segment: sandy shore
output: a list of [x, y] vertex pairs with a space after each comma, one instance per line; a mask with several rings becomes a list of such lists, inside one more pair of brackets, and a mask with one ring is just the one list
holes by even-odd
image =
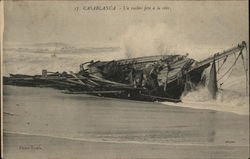
[[202, 110], [169, 106], [158, 103], [140, 102], [96, 97], [85, 95], [68, 95], [60, 93], [60, 91], [46, 88], [36, 88], [5, 86], [4, 89], [4, 158], [9, 159], [38, 158], [51, 159], [72, 158], [70, 159], [87, 158], [168, 158], [173, 159], [192, 158], [214, 158], [232, 158], [237, 159], [249, 157], [249, 116], [230, 113], [220, 112], [212, 110]]
[[225, 146], [187, 145], [170, 145], [148, 144], [122, 143], [94, 142], [80, 141], [65, 139], [37, 136], [29, 135], [25, 135], [11, 134], [7, 133], [4, 135], [6, 148], [5, 151], [5, 158], [10, 159], [16, 159], [20, 158], [33, 159], [33, 158], [40, 159], [73, 159], [92, 158], [109, 159], [114, 158], [118, 159], [123, 158], [145, 158], [156, 159], [160, 158], [179, 159], [185, 158], [186, 159], [193, 159], [197, 158], [208, 159], [215, 158], [213, 159], [224, 158], [237, 159], [244, 158], [248, 157], [248, 146]]

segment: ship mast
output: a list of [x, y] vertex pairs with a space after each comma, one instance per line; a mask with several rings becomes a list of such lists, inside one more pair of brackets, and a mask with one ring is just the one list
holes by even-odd
[[220, 53], [217, 53], [210, 57], [199, 62], [198, 62], [187, 71], [189, 72], [195, 69], [211, 63], [214, 61], [212, 60], [219, 61], [223, 59], [223, 58], [228, 57], [228, 56], [241, 51], [245, 48], [246, 48], [246, 42], [244, 41], [243, 40], [242, 44], [237, 44], [239, 45], [235, 47], [224, 51]]
[[223, 51], [224, 52], [214, 54], [213, 56], [196, 63], [196, 64], [189, 69], [188, 72], [190, 72], [200, 67], [207, 65], [211, 63], [215, 63], [217, 60], [217, 62], [228, 57], [229, 56], [238, 52], [240, 52], [233, 65], [229, 70], [233, 69], [232, 68], [235, 64], [239, 57], [240, 55], [242, 58], [243, 63], [245, 74], [246, 72], [246, 95], [248, 95], [248, 86], [249, 82], [248, 77], [248, 68], [247, 63], [248, 63], [247, 59], [247, 55], [246, 54], [246, 58], [244, 61], [243, 50], [245, 48], [247, 49], [246, 45], [247, 46], [245, 41], [241, 42], [243, 43], [237, 45], [237, 46], [227, 50]]

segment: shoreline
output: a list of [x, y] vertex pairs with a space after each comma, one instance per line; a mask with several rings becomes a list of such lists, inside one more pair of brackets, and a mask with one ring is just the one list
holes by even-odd
[[[47, 137], [27, 136], [23, 135], [3, 134], [9, 141], [5, 141], [6, 147], [3, 155], [7, 159], [11, 158], [22, 159], [26, 158], [31, 159], [35, 157], [41, 159], [65, 159], [71, 158], [75, 159], [88, 158], [102, 159], [105, 158], [110, 159], [114, 158], [115, 159], [119, 158], [124, 159], [128, 158], [132, 159], [147, 158], [161, 158], [172, 159], [201, 158], [205, 159], [220, 158], [247, 158], [249, 154], [248, 153], [248, 146], [220, 146], [214, 145], [215, 146], [186, 145], [162, 145], [142, 144], [120, 143], [88, 142], [90, 141], [75, 141], [71, 140], [54, 138]], [[18, 139], [18, 144], [14, 141]]]
[[4, 131], [2, 132], [6, 135], [19, 135], [35, 137], [41, 137], [58, 139], [65, 140], [75, 141], [82, 142], [99, 143], [116, 144], [127, 144], [150, 145], [154, 145], [171, 146], [199, 146], [212, 147], [217, 146], [221, 147], [225, 146], [234, 147], [247, 147], [250, 145], [236, 145], [229, 142], [231, 144], [208, 144], [190, 143], [165, 143], [147, 142], [127, 141], [115, 141], [101, 140], [82, 138], [75, 138], [69, 137], [57, 136], [38, 134], [31, 134], [20, 132], [14, 132]]
[[[235, 112], [231, 110], [230, 111], [221, 109], [218, 109], [214, 107], [207, 107], [201, 108], [203, 107], [197, 107], [197, 105], [202, 104], [204, 105], [204, 103], [199, 101], [200, 102], [190, 101], [186, 101], [177, 103], [164, 101], [162, 102], [155, 102], [141, 101], [124, 99], [108, 97], [102, 97], [86, 94], [67, 94], [67, 96], [87, 96], [90, 98], [97, 98], [97, 100], [99, 99], [119, 101], [123, 102], [134, 103], [138, 103], [142, 104], [147, 103], [145, 104], [152, 103], [163, 105], [170, 107], [182, 108], [196, 110], [200, 110], [215, 111], [225, 113], [232, 113], [237, 115], [248, 116], [249, 116], [250, 109], [248, 109], [247, 113], [240, 111], [242, 112]], [[56, 93], [60, 93], [63, 94], [61, 91], [56, 89], [44, 87], [32, 87], [20, 86], [16, 86], [4, 85], [4, 87], [23, 88], [30, 88], [47, 89]], [[214, 106], [228, 106], [224, 104], [213, 103], [213, 101], [211, 102], [204, 102], [207, 104], [211, 104]], [[3, 96], [4, 96], [8, 95], [4, 92], [4, 88], [3, 90]], [[196, 106], [190, 106], [190, 104], [194, 104]], [[231, 104], [230, 106], [232, 106]], [[188, 106], [185, 106], [186, 105]]]
[[247, 158], [249, 154], [249, 116], [212, 110], [196, 109], [167, 105], [155, 102], [144, 102], [91, 96], [89, 95], [72, 95], [64, 94], [59, 91], [54, 89], [25, 87], [4, 86], [4, 112], [3, 117], [4, 129], [3, 133], [4, 137], [4, 154], [7, 159], [15, 158], [19, 159], [28, 158], [33, 158], [37, 155], [39, 159], [84, 158], [168, 158], [172, 159], [201, 158], [209, 159], [214, 158]]

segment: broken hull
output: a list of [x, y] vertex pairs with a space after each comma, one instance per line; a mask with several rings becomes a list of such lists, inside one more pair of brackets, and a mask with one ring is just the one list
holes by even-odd
[[150, 90], [146, 89], [128, 88], [112, 88], [114, 87], [109, 88], [105, 87], [96, 89], [85, 87], [79, 85], [73, 84], [64, 80], [57, 80], [43, 79], [39, 77], [30, 76], [22, 75], [14, 75], [11, 77], [3, 77], [3, 81], [5, 85], [25, 86], [28, 87], [48, 87], [57, 89], [64, 90], [64, 93], [71, 94], [87, 94], [104, 97], [108, 97], [126, 99], [132, 100], [147, 101], [163, 101], [180, 102], [180, 99], [185, 89], [186, 80], [186, 76], [190, 76], [191, 82], [197, 85], [200, 83], [203, 71], [209, 66], [205, 66], [194, 70], [190, 72], [186, 75], [182, 76], [182, 78], [177, 79], [167, 84], [166, 89], [162, 86], [160, 86], [155, 89]]
[[[53, 88], [61, 90], [63, 90], [63, 93], [70, 94], [87, 94], [101, 97], [105, 97], [118, 98], [131, 100], [146, 101], [165, 101], [180, 102], [180, 99], [177, 97], [180, 97], [182, 92], [181, 91], [184, 87], [182, 84], [176, 85], [175, 88], [168, 92], [172, 94], [171, 96], [167, 95], [167, 93], [163, 91], [163, 88], [159, 87], [157, 91], [152, 92], [145, 90], [144, 91], [138, 90], [115, 90], [117, 91], [111, 90], [106, 90], [106, 92], [103, 90], [97, 90], [93, 91], [91, 90], [87, 90], [81, 87], [77, 86], [66, 86], [62, 84], [47, 81], [39, 80], [26, 81], [14, 80], [15, 81], [5, 78], [4, 79], [4, 85], [24, 86], [25, 87], [38, 87], [42, 88], [44, 87]], [[177, 82], [173, 82], [173, 84], [175, 83]]]
[[199, 85], [204, 85], [203, 81], [202, 80], [202, 76], [205, 69], [209, 67], [210, 64], [208, 64], [193, 70], [190, 72], [171, 82], [167, 84], [166, 88], [163, 87], [165, 86], [159, 86], [158, 88], [150, 90], [128, 90], [124, 92], [119, 93], [107, 94], [98, 94], [99, 96], [110, 97], [120, 98], [133, 100], [150, 101], [166, 101], [177, 102], [181, 102], [181, 97], [185, 91], [189, 91], [191, 90], [186, 90], [187, 78], [187, 76], [189, 81], [197, 87]]

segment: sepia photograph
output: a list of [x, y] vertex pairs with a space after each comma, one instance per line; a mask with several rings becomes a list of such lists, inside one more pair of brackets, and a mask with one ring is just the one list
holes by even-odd
[[200, 1], [128, 0], [79, 0], [75, 1], [65, 0], [44, 1], [40, 0], [4, 0], [0, 2], [1, 38], [1, 154], [3, 159], [249, 159], [249, 5], [247, 0]]

